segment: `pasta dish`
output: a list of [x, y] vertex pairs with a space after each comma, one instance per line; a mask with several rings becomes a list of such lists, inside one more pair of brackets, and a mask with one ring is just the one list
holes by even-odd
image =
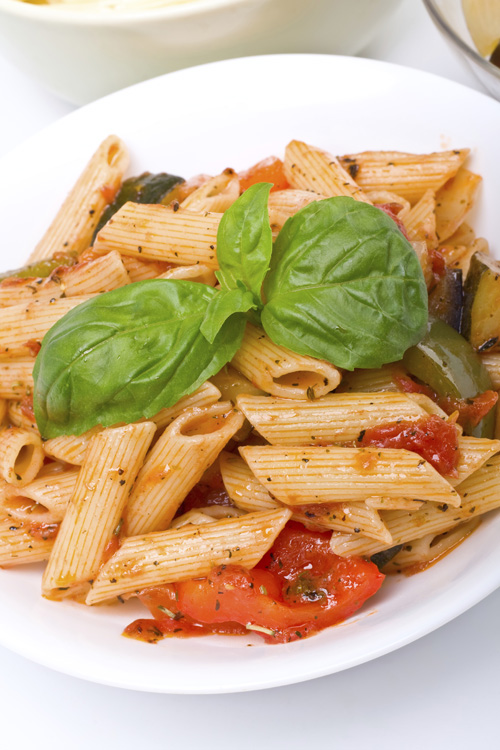
[[267, 644], [296, 641], [346, 619], [377, 593], [387, 573], [414, 573], [439, 560], [475, 530], [482, 515], [500, 506], [500, 437], [496, 414], [500, 374], [500, 265], [490, 257], [488, 244], [465, 220], [479, 193], [481, 178], [467, 167], [468, 148], [425, 154], [372, 151], [337, 156], [296, 139], [286, 146], [283, 160], [273, 156], [245, 170], [185, 178], [160, 172], [127, 178], [128, 156], [124, 142], [112, 135], [99, 146], [24, 268], [2, 274], [0, 287], [0, 566], [45, 562], [41, 595], [54, 600], [73, 599], [90, 607], [138, 597], [152, 615], [131, 623], [124, 634], [153, 643], [166, 636], [257, 633]]

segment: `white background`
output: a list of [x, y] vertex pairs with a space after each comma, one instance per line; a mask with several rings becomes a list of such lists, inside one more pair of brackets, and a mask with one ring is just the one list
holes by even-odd
[[[342, 673], [293, 686], [252, 693], [217, 696], [175, 696], [138, 693], [91, 684], [53, 672], [0, 648], [0, 749], [26, 750], [30, 747], [78, 750], [82, 748], [198, 748], [213, 750], [262, 748], [275, 750], [314, 747], [373, 750], [468, 749], [476, 747], [486, 750], [500, 747], [498, 723], [500, 656], [500, 590], [471, 610], [434, 633], [392, 654]], [[398, 63], [432, 72], [484, 91], [468, 68], [449, 50], [418, 0], [404, 0], [381, 36], [362, 52], [363, 56]], [[45, 91], [10, 65], [0, 54], [0, 155], [74, 108]], [[429, 117], [433, 114], [419, 111], [417, 101], [411, 117]]]

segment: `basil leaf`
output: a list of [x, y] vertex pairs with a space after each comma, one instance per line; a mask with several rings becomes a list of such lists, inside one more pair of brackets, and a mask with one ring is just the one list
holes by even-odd
[[247, 189], [224, 214], [219, 225], [217, 237], [217, 257], [220, 269], [216, 274], [223, 290], [231, 290], [243, 286], [254, 294], [256, 300], [260, 303], [262, 283], [268, 270], [272, 251], [272, 235], [268, 214], [268, 201], [271, 183], [258, 183]]
[[212, 299], [207, 308], [200, 330], [209, 343], [213, 343], [218, 333], [228, 318], [234, 314], [244, 313], [257, 307], [253, 296], [250, 291], [238, 288], [227, 291], [221, 291]]
[[273, 341], [297, 353], [325, 359], [345, 369], [378, 367], [385, 363], [399, 360], [407, 348], [419, 341], [425, 332], [427, 319], [427, 290], [418, 259], [411, 245], [399, 230], [393, 220], [377, 208], [348, 197], [336, 197], [310, 204], [286, 222], [275, 243], [271, 269], [264, 285], [264, 291], [267, 302], [262, 313], [262, 325]]
[[210, 303], [218, 293], [210, 287], [196, 282], [172, 280], [146, 280], [98, 296], [73, 309], [52, 327], [45, 337], [34, 368], [34, 408], [38, 427], [45, 438], [68, 434], [79, 434], [98, 424], [105, 426], [151, 417], [161, 409], [177, 402], [179, 398], [193, 391], [231, 359], [240, 345], [245, 325], [244, 319], [234, 316], [224, 324], [212, 344], [208, 343], [199, 330]]

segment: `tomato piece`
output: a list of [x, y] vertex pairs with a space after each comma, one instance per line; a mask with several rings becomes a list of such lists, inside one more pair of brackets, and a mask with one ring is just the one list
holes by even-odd
[[385, 203], [381, 204], [375, 204], [377, 208], [378, 208], [388, 215], [396, 224], [401, 232], [408, 241], [409, 239], [406, 229], [402, 221], [398, 217], [399, 212], [402, 210], [403, 206], [398, 203]]
[[446, 263], [444, 255], [436, 248], [431, 248], [429, 251], [429, 257], [435, 282], [438, 282], [441, 277], [446, 273]]
[[272, 191], [282, 190], [290, 187], [284, 173], [284, 166], [282, 161], [276, 157], [272, 156], [263, 160], [246, 170], [239, 173], [238, 175], [240, 182], [240, 191], [243, 192], [254, 184], [262, 182], [273, 183]]
[[437, 403], [438, 395], [428, 386], [422, 383], [418, 383], [411, 378], [404, 375], [394, 375], [394, 381], [399, 389], [401, 391], [407, 393], [420, 393], [427, 396]]
[[218, 566], [207, 577], [145, 590], [139, 593], [141, 601], [148, 607], [155, 618], [153, 622], [137, 621], [127, 628], [124, 634], [146, 640], [158, 639], [155, 629], [163, 635], [199, 635], [209, 633], [241, 634], [253, 629], [269, 643], [283, 643], [299, 639], [344, 620], [355, 612], [371, 596], [379, 589], [384, 577], [374, 564], [361, 558], [342, 558], [332, 552], [329, 545], [329, 534], [310, 531], [298, 524], [289, 523], [277, 538], [272, 548], [255, 568], [249, 571], [239, 566]]
[[427, 461], [440, 473], [446, 475], [455, 475], [459, 457], [458, 433], [455, 424], [445, 421], [435, 414], [413, 422], [404, 420], [385, 424], [365, 430], [357, 440], [362, 447], [371, 446], [386, 448], [406, 449], [415, 452]]
[[395, 375], [394, 380], [400, 390], [404, 392], [413, 393], [421, 393], [428, 396], [436, 403], [449, 415], [458, 412], [458, 417], [457, 422], [466, 430], [477, 426], [485, 416], [489, 414], [496, 404], [498, 400], [498, 393], [492, 390], [487, 390], [474, 397], [468, 398], [458, 398], [452, 395], [440, 396], [428, 386], [421, 384], [406, 376], [402, 375]]
[[498, 393], [492, 390], [488, 390], [473, 398], [463, 399], [457, 399], [451, 396], [447, 396], [439, 399], [439, 405], [448, 413], [459, 412], [458, 421], [462, 426], [468, 423], [474, 427], [485, 417], [496, 404], [498, 400]]

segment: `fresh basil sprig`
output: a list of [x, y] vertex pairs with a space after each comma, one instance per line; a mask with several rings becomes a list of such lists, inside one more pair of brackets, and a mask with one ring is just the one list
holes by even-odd
[[148, 280], [135, 283], [98, 296], [74, 308], [55, 324], [45, 337], [34, 367], [34, 407], [37, 424], [43, 437], [48, 438], [68, 434], [79, 434], [98, 424], [106, 426], [152, 416], [162, 408], [174, 404], [184, 395], [193, 391], [228, 362], [239, 348], [245, 327], [245, 317], [234, 315], [224, 323], [212, 343], [208, 343], [200, 329], [208, 307], [218, 294], [213, 288], [196, 282], [167, 280]]
[[185, 281], [152, 280], [135, 283], [95, 297], [71, 310], [46, 334], [34, 368], [34, 410], [40, 432], [45, 438], [81, 433], [98, 424], [105, 426], [151, 416], [193, 391], [230, 361], [240, 346], [247, 318], [260, 320], [271, 340], [296, 352], [323, 358], [342, 368], [375, 367], [401, 358], [406, 349], [421, 340], [427, 320], [427, 291], [416, 253], [391, 219], [377, 208], [342, 196], [312, 203], [286, 222], [273, 247], [267, 207], [270, 185], [263, 183], [251, 187], [223, 214], [217, 240], [220, 292], [202, 284]]
[[261, 317], [263, 327], [273, 341], [298, 353], [328, 360], [339, 367], [351, 370], [356, 367], [375, 368], [400, 359], [408, 347], [418, 342], [425, 333], [428, 314], [427, 291], [422, 271], [416, 254], [393, 220], [378, 208], [346, 197], [336, 197], [309, 204], [286, 222], [274, 245], [271, 269], [265, 281], [264, 290], [267, 301]]
[[268, 202], [271, 183], [259, 183], [248, 188], [232, 206], [224, 213], [219, 226], [217, 237], [217, 257], [220, 269], [216, 274], [223, 290], [246, 289], [253, 293], [257, 306], [261, 306], [261, 288], [270, 264], [272, 249], [272, 234], [268, 218]]

